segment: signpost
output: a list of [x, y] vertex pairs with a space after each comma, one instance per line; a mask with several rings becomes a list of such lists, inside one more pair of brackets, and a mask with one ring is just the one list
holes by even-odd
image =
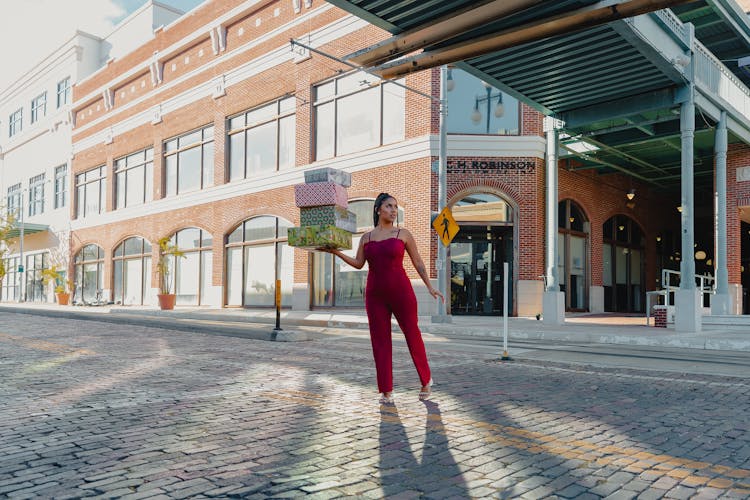
[[448, 247], [453, 239], [459, 231], [459, 227], [452, 215], [450, 208], [446, 206], [434, 220], [432, 223], [432, 227], [436, 230], [438, 236], [445, 247]]

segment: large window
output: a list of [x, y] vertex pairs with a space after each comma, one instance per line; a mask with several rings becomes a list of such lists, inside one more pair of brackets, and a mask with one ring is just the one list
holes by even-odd
[[124, 208], [130, 206], [140, 205], [153, 199], [153, 148], [149, 148], [118, 159], [114, 162], [115, 180], [115, 191], [116, 209]]
[[230, 180], [249, 178], [282, 169], [293, 167], [295, 162], [295, 97], [288, 97], [242, 113], [229, 119], [229, 172]]
[[67, 165], [62, 165], [55, 168], [54, 175], [55, 173], [54, 188], [54, 208], [56, 209], [64, 207], [67, 205], [68, 175]]
[[102, 166], [77, 175], [76, 176], [76, 212], [78, 219], [103, 212], [106, 207], [106, 167]]
[[[312, 305], [320, 307], [364, 307], [364, 294], [367, 272], [367, 264], [360, 270], [350, 267], [340, 259], [335, 259], [330, 254], [315, 252], [313, 256], [313, 263], [312, 286], [313, 294]], [[356, 214], [357, 226], [357, 232], [352, 239], [352, 249], [343, 251], [347, 255], [354, 257], [359, 246], [360, 240], [365, 232], [372, 229], [374, 200], [364, 200], [350, 201], [348, 210]], [[403, 209], [399, 207], [397, 219], [399, 223], [403, 221]]]
[[166, 141], [165, 146], [166, 195], [174, 195], [197, 190], [213, 185], [214, 167], [214, 126], [209, 126]]
[[59, 108], [66, 104], [70, 103], [70, 77], [65, 78], [57, 83], [57, 108]]
[[22, 126], [23, 108], [17, 110], [9, 115], [9, 137], [11, 137], [18, 133], [22, 131]]
[[7, 213], [17, 218], [20, 218], [22, 187], [20, 182], [9, 187], [7, 193]]
[[33, 124], [46, 115], [46, 111], [47, 95], [45, 91], [43, 93], [31, 100], [31, 123]]
[[44, 192], [45, 174], [43, 173], [29, 179], [29, 185], [28, 215], [32, 216], [40, 214], [44, 212]]
[[152, 247], [148, 241], [140, 237], [132, 237], [125, 240], [115, 248], [113, 256], [114, 288], [113, 293], [114, 303], [125, 305], [140, 305], [152, 303], [153, 299], [150, 284], [152, 256]]
[[4, 269], [7, 272], [0, 283], [0, 300], [5, 301], [15, 301], [19, 299], [21, 279], [21, 274], [17, 271], [20, 264], [20, 257], [13, 257], [11, 258], [3, 259]]
[[89, 303], [100, 300], [103, 288], [103, 283], [104, 253], [103, 249], [94, 244], [90, 244], [83, 247], [74, 257], [75, 279], [75, 288], [74, 303]]
[[48, 267], [48, 253], [45, 252], [26, 256], [26, 295], [25, 300], [31, 302], [46, 302], [45, 286], [43, 286], [42, 271]]
[[448, 116], [447, 125], [448, 133], [457, 134], [502, 135], [519, 135], [520, 123], [519, 103], [516, 99], [487, 84], [473, 75], [458, 69], [451, 69], [449, 73], [448, 88]]
[[317, 85], [314, 90], [315, 98], [314, 108], [316, 159], [320, 160], [399, 141], [404, 139], [405, 101], [405, 89], [392, 83], [378, 84], [377, 78], [358, 72]]
[[197, 228], [186, 228], [175, 233], [169, 243], [175, 245], [184, 253], [184, 257], [174, 257], [174, 261], [170, 263], [170, 267], [176, 271], [172, 274], [174, 280], [172, 288], [176, 294], [176, 305], [208, 305], [214, 303], [211, 299], [212, 265], [213, 254], [212, 249], [212, 238], [210, 233]]
[[270, 216], [262, 216], [247, 220], [227, 237], [226, 248], [227, 290], [226, 305], [251, 307], [256, 306], [275, 306], [276, 279], [281, 280], [281, 290], [282, 306], [290, 306], [292, 298], [294, 259], [294, 250], [286, 244], [287, 231], [291, 224], [285, 220]]
[[573, 311], [583, 311], [588, 310], [588, 239], [589, 225], [582, 209], [573, 200], [564, 200], [558, 203], [558, 271], [560, 290], [565, 293], [566, 310]]

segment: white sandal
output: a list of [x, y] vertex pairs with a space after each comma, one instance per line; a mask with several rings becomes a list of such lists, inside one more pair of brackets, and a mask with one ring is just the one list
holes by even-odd
[[384, 394], [386, 393], [382, 393], [379, 400], [379, 403], [383, 405], [390, 405], [394, 404], [394, 399], [392, 393], [389, 395]]
[[432, 377], [424, 389], [421, 389], [418, 396], [420, 401], [424, 401], [429, 399], [431, 395], [431, 387], [433, 383]]

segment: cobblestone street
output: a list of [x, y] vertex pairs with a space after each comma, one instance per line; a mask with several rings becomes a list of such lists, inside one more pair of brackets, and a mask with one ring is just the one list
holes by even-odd
[[5, 313], [0, 316], [0, 419], [3, 439], [0, 448], [0, 496], [62, 498], [89, 496], [141, 498], [231, 497], [270, 498], [306, 497], [491, 498], [746, 498], [750, 496], [750, 379], [586, 367], [539, 361], [498, 362], [496, 352], [460, 352], [434, 344], [427, 344], [436, 383], [432, 402], [417, 401], [418, 380], [402, 342], [394, 348], [396, 406], [378, 406], [370, 348], [365, 339], [328, 338], [307, 342], [270, 342], [123, 325]]

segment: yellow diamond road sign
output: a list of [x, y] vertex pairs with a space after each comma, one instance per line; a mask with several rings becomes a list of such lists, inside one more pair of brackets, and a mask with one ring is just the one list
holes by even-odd
[[459, 227], [452, 215], [450, 209], [446, 206], [435, 219], [432, 224], [444, 246], [448, 247], [455, 236], [459, 231]]

